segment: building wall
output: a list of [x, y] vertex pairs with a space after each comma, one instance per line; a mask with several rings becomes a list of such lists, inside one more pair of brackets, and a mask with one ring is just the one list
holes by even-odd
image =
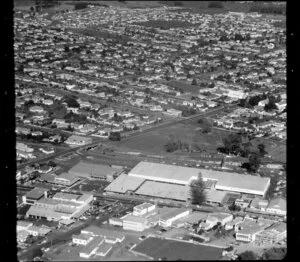
[[128, 230], [140, 231], [144, 231], [147, 227], [147, 225], [142, 223], [137, 222], [133, 222], [124, 220], [123, 223], [123, 229]]
[[81, 239], [75, 237], [74, 236], [72, 240], [73, 242], [74, 243], [80, 245], [86, 245], [90, 242], [92, 238], [91, 238], [87, 240]]
[[252, 234], [246, 234], [240, 233], [236, 233], [236, 240], [248, 242], [252, 242], [253, 241], [253, 237]]

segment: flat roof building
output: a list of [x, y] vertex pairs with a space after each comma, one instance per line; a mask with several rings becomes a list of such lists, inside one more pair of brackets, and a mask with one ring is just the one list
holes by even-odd
[[41, 199], [45, 196], [47, 197], [47, 193], [49, 190], [42, 188], [36, 187], [30, 191], [22, 198], [23, 202], [23, 203], [32, 205], [37, 201]]
[[92, 138], [88, 137], [79, 136], [75, 135], [73, 135], [69, 137], [65, 142], [65, 143], [70, 145], [73, 146], [79, 146], [88, 144], [92, 142]]
[[52, 181], [56, 184], [64, 185], [67, 186], [71, 186], [73, 185], [81, 179], [77, 177], [76, 177], [69, 173], [65, 173], [65, 172], [59, 175], [54, 177], [54, 181]]
[[169, 183], [171, 184], [188, 185], [192, 182], [190, 181], [197, 179], [199, 174], [201, 174], [204, 181], [211, 180], [216, 181], [215, 189], [219, 190], [252, 194], [257, 195], [264, 196], [269, 188], [270, 182], [270, 178], [261, 177], [257, 176], [243, 175], [236, 173], [223, 172], [219, 171], [187, 167], [163, 164], [146, 162], [142, 161], [133, 168], [128, 174], [128, 176], [142, 178], [146, 180]]
[[89, 226], [86, 228], [81, 230], [81, 233], [84, 234], [89, 234], [92, 236], [100, 236], [104, 238], [105, 240], [105, 242], [115, 244], [113, 243], [121, 242], [125, 239], [125, 235], [123, 233], [116, 231], [98, 227], [91, 225], [93, 226]]
[[77, 165], [74, 166], [67, 172], [71, 175], [69, 176], [84, 178], [98, 179], [108, 181], [113, 181], [114, 177], [118, 175], [122, 172], [122, 169], [113, 168], [109, 166], [106, 165], [96, 164], [80, 161]]
[[124, 194], [128, 192], [129, 191], [135, 191], [145, 180], [145, 179], [137, 177], [131, 176], [129, 176], [125, 174], [122, 174], [119, 176], [108, 185], [105, 189], [105, 191], [107, 191], [115, 193], [122, 193]]

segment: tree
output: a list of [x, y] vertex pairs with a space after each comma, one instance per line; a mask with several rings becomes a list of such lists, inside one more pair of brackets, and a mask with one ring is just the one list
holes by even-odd
[[67, 97], [66, 100], [67, 106], [70, 107], [78, 108], [80, 106], [78, 102], [77, 102], [75, 98], [71, 97]]
[[32, 5], [30, 8], [31, 13], [32, 12], [34, 12], [34, 7]]
[[166, 150], [166, 151], [171, 153], [177, 151], [180, 147], [181, 140], [180, 142], [180, 140], [176, 141], [175, 142], [173, 138], [172, 140], [168, 141], [167, 144], [164, 145], [164, 146]]
[[197, 85], [197, 82], [195, 78], [192, 80], [191, 86], [192, 85]]
[[254, 252], [250, 251], [246, 251], [244, 252], [240, 254], [239, 253], [238, 259], [241, 260], [256, 260], [257, 258], [257, 256]]
[[202, 133], [207, 133], [211, 132], [212, 123], [206, 119], [203, 119], [202, 126]]
[[259, 153], [255, 152], [251, 152], [253, 153], [250, 153], [248, 159], [248, 163], [244, 163], [242, 164], [242, 168], [246, 168], [249, 173], [256, 173], [260, 166], [261, 160]]
[[263, 157], [268, 153], [265, 151], [265, 145], [261, 143], [257, 145], [257, 147], [259, 151], [260, 156]]
[[71, 51], [70, 50], [70, 49], [66, 44], [64, 47], [64, 51], [67, 52]]
[[276, 104], [276, 98], [273, 96], [271, 96], [267, 99], [269, 100], [267, 104], [265, 105], [264, 110], [266, 111], [277, 110], [278, 108]]
[[109, 139], [113, 141], [120, 141], [121, 140], [121, 136], [120, 132], [110, 132]]
[[241, 150], [242, 136], [237, 134], [230, 134], [227, 138], [223, 138], [223, 141], [225, 152], [232, 153], [232, 154], [236, 154], [240, 153]]
[[199, 173], [198, 178], [197, 180], [193, 181], [190, 187], [191, 201], [192, 204], [196, 205], [200, 205], [206, 202], [205, 184], [204, 184], [201, 173]]

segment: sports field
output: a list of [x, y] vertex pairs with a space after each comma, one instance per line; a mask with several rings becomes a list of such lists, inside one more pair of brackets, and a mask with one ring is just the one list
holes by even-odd
[[214, 247], [203, 245], [199, 245], [186, 242], [151, 237], [146, 239], [135, 247], [133, 250], [137, 252], [142, 253], [154, 258], [154, 260], [158, 260], [160, 258], [165, 258], [168, 260], [219, 260], [222, 255], [222, 249]]

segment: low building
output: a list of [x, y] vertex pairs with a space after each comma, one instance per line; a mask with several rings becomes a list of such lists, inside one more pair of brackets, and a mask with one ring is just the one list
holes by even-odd
[[97, 249], [104, 241], [103, 237], [96, 236], [85, 246], [80, 250], [79, 255], [82, 258], [89, 258], [93, 255], [97, 253], [96, 252]]
[[231, 230], [235, 228], [236, 226], [237, 225], [243, 221], [243, 217], [236, 217], [234, 220], [229, 222], [225, 224], [225, 230]]
[[28, 238], [30, 234], [27, 230], [19, 230], [21, 231], [17, 231], [17, 242], [24, 243]]
[[240, 207], [243, 208], [248, 208], [250, 204], [251, 200], [250, 199], [242, 198], [240, 199], [236, 199], [235, 201], [235, 205]]
[[157, 207], [153, 204], [149, 203], [144, 203], [134, 207], [133, 210], [133, 215], [136, 216], [140, 216], [152, 211]]
[[236, 240], [244, 242], [253, 242], [255, 239], [256, 235], [263, 231], [263, 230], [268, 227], [273, 223], [270, 221], [256, 220], [249, 218], [245, 218], [242, 222], [237, 224], [235, 228], [236, 234]]
[[119, 218], [111, 217], [113, 218], [109, 218], [109, 224], [115, 226], [119, 226], [123, 227], [123, 220]]
[[82, 195], [67, 193], [57, 193], [51, 198], [44, 198], [37, 201], [30, 207], [26, 214], [27, 217], [41, 218], [45, 218], [48, 220], [52, 220], [56, 221], [63, 220], [67, 220], [72, 218], [76, 218], [79, 213], [80, 215], [88, 209], [89, 209], [89, 204], [93, 199], [93, 195], [89, 194], [82, 194]]
[[54, 177], [54, 179], [53, 183], [67, 186], [69, 187], [73, 185], [81, 179], [77, 177], [75, 177], [69, 173], [65, 173], [65, 172], [59, 175]]
[[190, 214], [191, 212], [191, 210], [190, 209], [182, 208], [169, 208], [167, 209], [161, 209], [159, 212], [159, 225], [163, 227], [169, 227], [171, 226], [173, 222]]
[[129, 215], [124, 218], [123, 219], [123, 229], [126, 230], [139, 231], [143, 231], [151, 226], [147, 218], [141, 217], [139, 216]]
[[70, 136], [65, 142], [67, 144], [73, 146], [79, 146], [89, 144], [92, 142], [92, 139], [93, 138], [80, 136], [74, 135]]
[[275, 224], [274, 224], [268, 228], [267, 228], [263, 231], [257, 234], [255, 239], [255, 243], [262, 245], [269, 245], [277, 243], [283, 240], [287, 237], [286, 223], [282, 222], [280, 222]]
[[125, 235], [121, 232], [116, 231], [98, 227], [91, 225], [93, 226], [89, 226], [86, 228], [81, 230], [81, 233], [90, 235], [94, 237], [96, 236], [100, 236], [104, 238], [106, 243], [114, 244], [119, 242], [120, 243], [125, 239]]
[[104, 242], [104, 243], [101, 244], [97, 249], [95, 253], [96, 256], [100, 256], [104, 257], [107, 256], [108, 252], [109, 253], [113, 246], [109, 244]]
[[250, 208], [251, 209], [262, 211], [266, 211], [267, 205], [268, 207], [269, 201], [266, 199], [255, 198], [251, 201]]
[[72, 237], [72, 241], [73, 243], [78, 245], [82, 245], [86, 246], [93, 238], [92, 236], [85, 234], [80, 234], [78, 235], [73, 235]]
[[171, 108], [172, 109], [168, 109], [164, 112], [162, 112], [166, 115], [174, 117], [181, 117], [182, 115], [182, 111]]
[[31, 222], [19, 220], [17, 222], [17, 231], [27, 230], [29, 227], [33, 225], [33, 223]]
[[233, 215], [228, 213], [223, 213], [219, 212], [221, 213], [215, 213], [209, 214], [206, 220], [206, 222], [211, 220], [211, 218], [213, 218], [215, 222], [215, 218], [217, 222], [217, 223], [221, 223], [222, 227], [223, 226], [227, 223], [231, 222], [233, 219]]
[[28, 231], [30, 235], [37, 236], [44, 236], [51, 232], [51, 229], [43, 227], [33, 226], [33, 225], [29, 227], [28, 226], [27, 231]]
[[22, 197], [22, 200], [24, 204], [28, 204], [32, 205], [36, 203], [36, 202], [44, 197], [47, 197], [48, 190], [44, 188], [39, 188], [37, 187], [27, 193], [26, 195]]
[[286, 200], [282, 198], [276, 198], [271, 200], [266, 210], [268, 212], [274, 214], [282, 215], [286, 216]]
[[118, 175], [124, 170], [120, 169], [113, 168], [109, 166], [99, 164], [95, 164], [81, 161], [76, 165], [71, 168], [68, 172], [68, 173], [74, 177], [83, 178], [94, 179], [108, 181], [110, 182], [114, 180], [114, 178], [118, 176]]

